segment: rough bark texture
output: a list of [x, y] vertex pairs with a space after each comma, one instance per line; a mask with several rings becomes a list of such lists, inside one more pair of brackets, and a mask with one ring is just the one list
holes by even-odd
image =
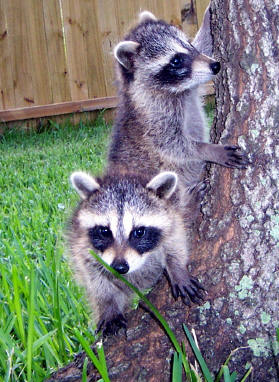
[[254, 381], [279, 381], [278, 358], [279, 348], [275, 336], [275, 328], [279, 326], [278, 292], [279, 282], [279, 186], [279, 86], [279, 3], [270, 0], [212, 0], [212, 22], [215, 50], [215, 56], [220, 58], [223, 69], [216, 82], [217, 100], [217, 110], [214, 130], [212, 136], [213, 140], [238, 144], [249, 153], [252, 164], [246, 171], [230, 170], [213, 165], [210, 172], [211, 188], [199, 230], [200, 241], [192, 258], [198, 259], [195, 269], [199, 273], [204, 273], [204, 283], [209, 289], [209, 298], [206, 304], [199, 309], [198, 327], [196, 313], [191, 313], [188, 324], [196, 326], [201, 348], [212, 370], [217, 370], [230, 351], [239, 346], [250, 346], [250, 348], [237, 351], [234, 358], [233, 367], [243, 374], [248, 365], [252, 364], [254, 368]]
[[[217, 92], [217, 112], [212, 137], [215, 142], [236, 143], [248, 152], [253, 163], [246, 171], [225, 169], [214, 165], [209, 170], [211, 189], [206, 198], [206, 204], [203, 208], [198, 232], [193, 243], [192, 268], [194, 274], [199, 276], [208, 291], [206, 302], [200, 307], [187, 308], [180, 301], [174, 302], [167, 282], [164, 277], [151, 294], [151, 299], [170, 323], [180, 340], [185, 339], [181, 326], [183, 322], [195, 328], [201, 350], [212, 372], [216, 373], [231, 351], [239, 347], [249, 347], [235, 352], [229, 367], [243, 376], [249, 365], [253, 365], [253, 381], [270, 382], [279, 380], [278, 347], [275, 337], [275, 328], [279, 326], [279, 304], [278, 300], [279, 274], [279, 150], [278, 139], [279, 117], [279, 0], [212, 0], [212, 22], [216, 57], [222, 62], [222, 70], [216, 82]], [[127, 339], [123, 335], [105, 340], [104, 345], [111, 381], [169, 381], [172, 348], [168, 339], [156, 321], [143, 309], [129, 313]], [[84, 355], [78, 355], [74, 363], [54, 374], [50, 381], [80, 381]], [[88, 367], [89, 381], [97, 381], [98, 377], [93, 367]]]

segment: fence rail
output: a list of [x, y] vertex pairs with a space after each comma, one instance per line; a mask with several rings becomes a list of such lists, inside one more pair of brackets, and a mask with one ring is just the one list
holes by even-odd
[[[0, 0], [0, 122], [22, 119], [35, 118], [48, 115], [54, 115], [106, 107], [114, 107], [116, 103], [114, 84], [114, 78], [113, 59], [111, 54], [113, 47], [121, 38], [141, 10], [148, 9], [157, 16], [181, 27], [181, 0], [23, 0]], [[197, 3], [208, 3], [208, 0], [201, 0]]]

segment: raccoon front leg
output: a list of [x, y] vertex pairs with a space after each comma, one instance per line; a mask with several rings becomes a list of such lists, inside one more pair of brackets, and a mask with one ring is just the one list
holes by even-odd
[[96, 298], [97, 302], [98, 318], [97, 328], [97, 332], [103, 331], [103, 336], [114, 335], [122, 328], [126, 329], [127, 323], [125, 318], [123, 314], [125, 308], [128, 302], [127, 296], [124, 294], [113, 285], [110, 285], [110, 292], [105, 293], [107, 295], [101, 294]]
[[190, 306], [190, 300], [195, 303], [199, 303], [203, 300], [203, 296], [202, 291], [204, 291], [203, 287], [197, 279], [190, 274], [186, 268], [186, 264], [181, 263], [181, 261], [179, 257], [172, 254], [168, 254], [166, 260], [166, 269], [167, 275], [171, 284], [172, 292], [175, 299], [176, 299], [180, 296], [186, 305]]
[[242, 151], [239, 146], [233, 145], [223, 145], [207, 143], [199, 142], [195, 142], [194, 144], [197, 155], [201, 160], [212, 162], [231, 168], [246, 169], [249, 163], [247, 154]]

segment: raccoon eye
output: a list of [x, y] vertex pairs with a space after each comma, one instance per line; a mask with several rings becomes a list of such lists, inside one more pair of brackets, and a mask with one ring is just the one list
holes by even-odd
[[108, 238], [112, 237], [112, 233], [110, 229], [107, 227], [103, 226], [99, 226], [98, 228], [98, 232], [100, 235], [101, 236], [104, 238]]
[[181, 55], [177, 55], [173, 57], [170, 62], [170, 66], [176, 69], [182, 67], [184, 63], [184, 60], [182, 56]]
[[134, 229], [132, 233], [133, 237], [138, 239], [143, 237], [145, 234], [145, 227], [141, 227]]
[[158, 244], [160, 240], [161, 236], [161, 230], [155, 227], [148, 227], [140, 226], [142, 227], [138, 227], [131, 231], [129, 239], [129, 243], [131, 247], [137, 251], [140, 254], [153, 250]]
[[91, 242], [95, 249], [99, 250], [102, 252], [104, 251], [113, 244], [113, 236], [111, 231], [109, 227], [103, 226], [96, 226], [94, 227], [89, 229], [88, 234]]

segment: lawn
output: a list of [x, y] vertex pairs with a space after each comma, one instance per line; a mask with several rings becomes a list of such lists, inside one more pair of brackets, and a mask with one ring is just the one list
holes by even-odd
[[85, 170], [97, 175], [103, 170], [110, 127], [100, 118], [95, 124], [85, 123], [73, 127], [69, 122], [62, 125], [52, 124], [51, 129], [40, 132], [25, 132], [19, 129], [14, 129], [6, 132], [0, 143], [0, 196], [0, 252], [0, 381], [41, 381], [57, 368], [69, 362], [75, 353], [81, 350], [81, 346], [75, 335], [74, 328], [78, 330], [91, 344], [93, 340], [93, 330], [89, 329], [90, 315], [81, 290], [72, 282], [72, 275], [67, 262], [64, 238], [68, 221], [72, 208], [77, 203], [78, 197], [69, 184], [69, 176], [73, 170]]

